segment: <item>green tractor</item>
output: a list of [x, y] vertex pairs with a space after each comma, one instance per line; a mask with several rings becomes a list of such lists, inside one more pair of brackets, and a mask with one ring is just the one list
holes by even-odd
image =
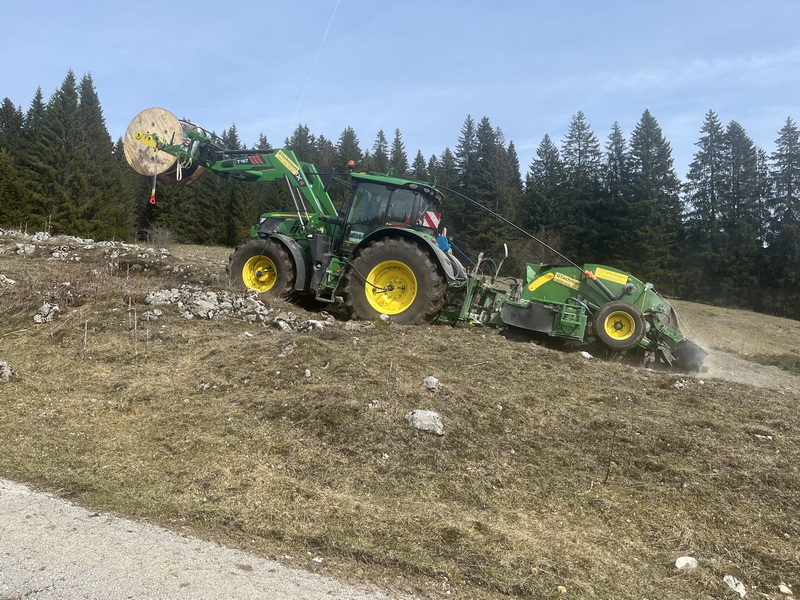
[[[228, 150], [198, 125], [179, 119], [164, 109], [153, 108], [140, 112], [129, 125], [125, 138], [125, 156], [134, 169], [153, 178], [153, 202], [157, 177], [179, 185], [192, 182], [206, 169], [225, 177], [254, 182], [285, 181], [295, 207], [291, 213], [265, 213], [251, 229], [252, 239], [232, 253], [227, 269], [231, 285], [286, 298], [312, 294], [318, 301], [341, 303], [350, 319], [371, 320], [385, 314], [398, 324], [465, 322], [527, 331], [559, 339], [584, 342], [595, 339], [611, 352], [633, 354], [658, 364], [700, 371], [707, 352], [682, 336], [675, 313], [669, 303], [649, 285], [621, 271], [600, 265], [568, 266], [528, 265], [524, 279], [499, 278], [482, 258], [469, 274], [454, 255], [440, 223], [443, 192], [436, 184], [382, 174], [350, 173], [343, 179], [331, 171], [323, 174], [288, 150]], [[346, 187], [346, 201], [337, 209], [328, 191], [333, 183]]]

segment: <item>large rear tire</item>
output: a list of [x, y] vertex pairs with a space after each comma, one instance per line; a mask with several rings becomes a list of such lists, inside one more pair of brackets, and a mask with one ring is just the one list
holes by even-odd
[[293, 293], [295, 274], [295, 268], [287, 252], [278, 242], [268, 239], [255, 239], [240, 247], [231, 255], [228, 266], [228, 275], [231, 286], [237, 288], [245, 288], [276, 297], [287, 298]]
[[620, 301], [613, 301], [607, 303], [600, 308], [595, 315], [593, 328], [598, 339], [609, 348], [616, 350], [629, 350], [637, 346], [645, 336], [646, 326], [643, 314], [637, 307], [629, 303]]
[[447, 283], [444, 275], [428, 254], [415, 243], [402, 238], [385, 237], [373, 241], [357, 252], [346, 273], [343, 287], [345, 306], [352, 319], [371, 320], [382, 314], [389, 315], [398, 324], [420, 324], [435, 321], [443, 307]]

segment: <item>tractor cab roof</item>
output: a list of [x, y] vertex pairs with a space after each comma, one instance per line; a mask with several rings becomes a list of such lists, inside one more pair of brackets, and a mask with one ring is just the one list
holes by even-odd
[[373, 173], [352, 173], [351, 177], [361, 181], [379, 183], [392, 187], [409, 189], [415, 192], [423, 194], [438, 205], [443, 201], [444, 197], [442, 193], [431, 183], [422, 181], [398, 177]]

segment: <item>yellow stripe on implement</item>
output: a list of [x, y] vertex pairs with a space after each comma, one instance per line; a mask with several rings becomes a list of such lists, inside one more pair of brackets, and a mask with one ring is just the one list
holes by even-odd
[[528, 286], [528, 290], [532, 292], [545, 283], [551, 281], [554, 277], [554, 273], [550, 272], [543, 275], [532, 281], [530, 285]]
[[600, 267], [598, 267], [595, 272], [595, 275], [599, 278], [614, 282], [623, 285], [627, 284], [629, 275], [613, 271]]

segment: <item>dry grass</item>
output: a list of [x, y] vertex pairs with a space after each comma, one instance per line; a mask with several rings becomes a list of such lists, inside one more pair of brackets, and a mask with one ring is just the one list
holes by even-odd
[[[309, 334], [284, 332], [239, 321], [186, 321], [167, 307], [164, 318], [148, 325], [139, 321], [144, 293], [190, 280], [219, 286], [222, 257], [208, 250], [173, 251], [182, 259], [129, 261], [110, 266], [100, 253], [76, 263], [48, 260], [45, 253], [26, 258], [0, 254], [0, 272], [18, 283], [1, 291], [0, 359], [15, 365], [21, 378], [0, 386], [0, 476], [28, 482], [96, 508], [141, 518], [269, 556], [293, 556], [289, 563], [351, 580], [366, 580], [429, 597], [496, 598], [733, 598], [721, 578], [728, 572], [772, 599], [781, 581], [800, 586], [799, 462], [798, 395], [716, 379], [699, 380], [589, 360], [471, 328], [381, 326], [365, 333], [347, 333], [340, 327]], [[416, 407], [437, 410], [446, 424], [441, 438], [408, 428], [402, 416]], [[34, 325], [30, 317], [48, 295], [62, 301], [62, 313], [52, 324]], [[673, 569], [676, 557], [696, 555], [702, 567], [685, 576]], [[436, 395], [419, 386], [426, 375], [439, 377], [444, 390]], [[787, 346], [756, 354], [790, 354], [796, 345]], [[745, 356], [744, 340], [729, 338], [734, 350]], [[292, 341], [297, 345], [290, 357], [279, 354]]]

